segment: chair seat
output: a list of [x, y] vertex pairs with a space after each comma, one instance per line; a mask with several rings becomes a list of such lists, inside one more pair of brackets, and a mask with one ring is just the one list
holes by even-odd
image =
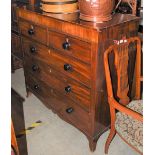
[[[118, 134], [130, 144], [134, 147], [141, 152], [143, 152], [143, 123], [137, 120], [136, 120], [130, 116], [126, 115], [125, 113], [119, 112], [116, 115], [115, 127]], [[142, 100], [135, 100], [131, 102], [126, 106], [129, 108], [141, 114], [143, 114], [143, 105]]]

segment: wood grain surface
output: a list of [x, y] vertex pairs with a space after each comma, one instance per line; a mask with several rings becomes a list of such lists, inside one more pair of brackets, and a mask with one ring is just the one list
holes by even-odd
[[[65, 121], [73, 125], [85, 134], [89, 141], [89, 146], [91, 151], [95, 150], [97, 141], [101, 134], [108, 130], [110, 123], [110, 111], [109, 109], [107, 93], [105, 77], [105, 71], [103, 65], [104, 60], [102, 56], [107, 48], [114, 43], [115, 40], [120, 40], [124, 35], [128, 38], [132, 36], [137, 36], [139, 18], [130, 15], [114, 14], [112, 21], [94, 24], [95, 23], [85, 22], [79, 19], [76, 21], [67, 21], [54, 18], [43, 15], [39, 10], [28, 7], [25, 9], [19, 8], [18, 12], [22, 37], [22, 47], [24, 54], [24, 69], [26, 81], [26, 88], [28, 93], [32, 92], [46, 105], [54, 111]], [[129, 55], [131, 59], [129, 63], [129, 69], [130, 75], [128, 80], [129, 82], [129, 92], [133, 91], [132, 90], [135, 56], [135, 49], [132, 48]], [[27, 30], [32, 24], [36, 30], [36, 36], [29, 36]], [[71, 86], [71, 91], [67, 93], [64, 92], [64, 87]], [[115, 69], [112, 65], [111, 69], [114, 76], [116, 75]], [[37, 89], [35, 89], [33, 84], [37, 84], [35, 82], [41, 86]], [[109, 62], [113, 62], [114, 58], [112, 55]], [[117, 97], [117, 90], [113, 92]], [[117, 84], [115, 84], [113, 89], [117, 88]], [[132, 98], [131, 93], [129, 93], [129, 97]], [[111, 80], [115, 82], [115, 78]], [[35, 47], [32, 51], [32, 47]], [[34, 68], [33, 65], [37, 65]], [[52, 90], [53, 94], [50, 94]], [[68, 66], [66, 70], [66, 65]], [[38, 71], [31, 71], [34, 70]]]

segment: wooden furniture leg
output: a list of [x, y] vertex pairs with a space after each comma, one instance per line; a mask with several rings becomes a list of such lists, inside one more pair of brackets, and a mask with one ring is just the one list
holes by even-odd
[[27, 97], [31, 96], [32, 92], [30, 92], [26, 87], [26, 94], [27, 92], [26, 97], [29, 98]]
[[92, 153], [93, 152], [96, 150], [97, 140], [99, 139], [89, 139], [89, 147]]
[[108, 136], [105, 146], [105, 154], [109, 153], [108, 152], [109, 146], [116, 133], [115, 126], [115, 109], [111, 107], [110, 106], [110, 110], [111, 116], [114, 116], [112, 117], [111, 118], [111, 127], [109, 136]]

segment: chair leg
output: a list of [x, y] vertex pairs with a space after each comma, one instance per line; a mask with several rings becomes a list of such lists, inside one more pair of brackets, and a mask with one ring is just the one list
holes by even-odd
[[109, 154], [108, 153], [109, 146], [116, 133], [115, 127], [114, 129], [113, 127], [110, 131], [110, 132], [105, 145], [105, 154]]
[[116, 118], [115, 113], [115, 109], [111, 106], [110, 105], [110, 109], [111, 121], [111, 126], [110, 133], [107, 139], [105, 146], [105, 154], [109, 153], [108, 152], [109, 146], [116, 133], [115, 124], [115, 116]]

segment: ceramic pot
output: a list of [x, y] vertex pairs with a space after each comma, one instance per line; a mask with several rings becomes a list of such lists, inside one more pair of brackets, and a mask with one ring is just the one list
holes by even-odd
[[108, 21], [112, 19], [112, 17], [111, 13], [112, 13], [115, 2], [115, 0], [79, 0], [80, 17], [83, 20], [89, 21], [98, 22]]

